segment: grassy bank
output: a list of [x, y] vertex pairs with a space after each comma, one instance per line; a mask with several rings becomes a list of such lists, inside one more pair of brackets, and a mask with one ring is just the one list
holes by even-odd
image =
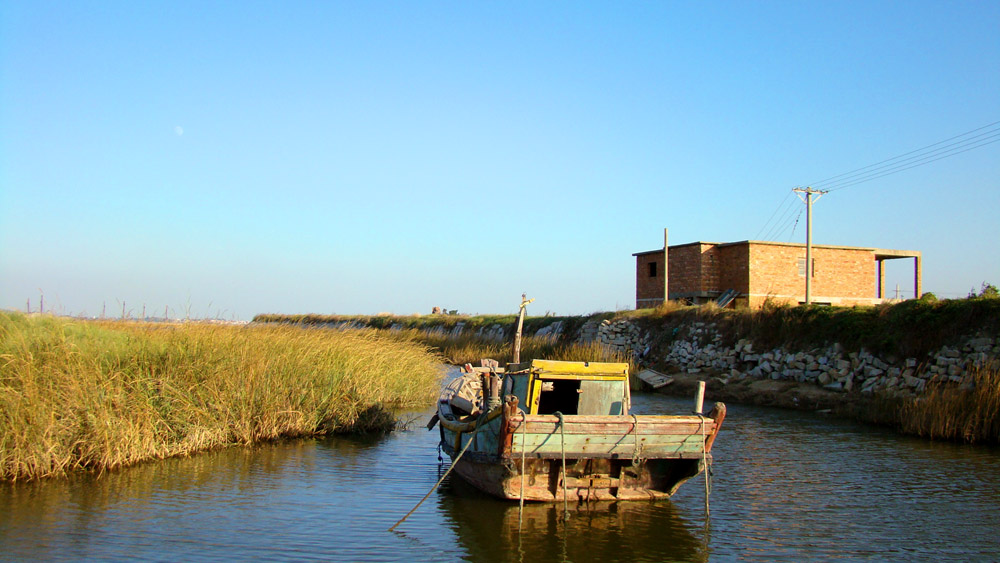
[[[480, 359], [489, 358], [497, 360], [502, 365], [512, 360], [512, 337], [501, 340], [477, 336], [479, 329], [499, 326], [512, 335], [517, 319], [517, 315], [481, 315], [475, 316], [453, 315], [373, 316], [325, 315], [287, 315], [264, 314], [255, 316], [254, 323], [290, 324], [302, 326], [329, 326], [347, 323], [379, 329], [397, 328], [391, 334], [395, 337], [413, 341], [430, 347], [441, 354], [447, 362], [456, 365], [471, 363], [478, 365]], [[585, 322], [591, 319], [614, 318], [614, 313], [599, 313], [591, 316], [561, 317], [552, 316], [526, 317], [523, 332], [530, 334], [558, 321], [563, 322], [562, 339], [526, 337], [522, 339], [521, 360], [542, 359], [573, 361], [631, 362], [633, 360], [596, 343], [579, 344], [564, 336], [574, 335]], [[452, 337], [451, 332], [458, 323], [463, 323], [464, 329], [460, 335]]]
[[750, 339], [758, 350], [782, 347], [791, 350], [806, 350], [839, 342], [847, 351], [857, 351], [863, 348], [873, 352], [899, 358], [924, 356], [963, 337], [978, 334], [1000, 336], [1000, 299], [991, 297], [943, 300], [925, 299], [873, 306], [841, 307], [817, 306], [788, 306], [768, 307], [758, 310], [736, 309], [720, 309], [712, 304], [700, 306], [684, 306], [671, 302], [659, 308], [625, 312], [620, 314], [648, 327], [656, 327], [665, 335], [671, 328], [697, 321], [714, 323], [731, 343], [742, 338]]
[[[748, 338], [757, 350], [781, 349], [799, 351], [821, 349], [837, 343], [848, 353], [865, 349], [893, 363], [910, 357], [922, 362], [945, 346], [956, 346], [969, 336], [1000, 336], [1000, 298], [985, 293], [966, 299], [938, 300], [931, 298], [867, 307], [777, 306], [754, 310], [721, 309], [713, 305], [688, 306], [673, 301], [655, 309], [596, 314], [584, 317], [527, 317], [525, 324], [527, 334], [558, 320], [564, 321], [561, 340], [525, 338], [522, 358], [624, 361], [599, 345], [573, 345], [580, 327], [587, 321], [628, 319], [652, 336], [651, 353], [644, 360], [665, 371], [669, 366], [655, 364], [657, 358], [665, 357], [678, 334], [700, 322], [713, 324], [723, 338], [723, 347]], [[835, 406], [834, 411], [850, 418], [894, 426], [902, 432], [931, 438], [984, 443], [1000, 443], [1000, 377], [996, 369], [976, 372], [974, 390], [951, 385], [929, 388], [917, 398], [885, 397], [825, 391], [823, 409]], [[503, 362], [510, 359], [510, 343], [473, 337], [479, 327], [513, 326], [515, 317], [482, 316], [474, 317], [439, 315], [405, 317], [289, 316], [261, 316], [254, 320], [311, 324], [354, 322], [372, 326], [405, 328], [400, 333], [420, 333], [410, 338], [436, 348], [452, 363], [472, 362], [489, 356]], [[789, 398], [791, 406], [812, 404], [819, 387], [809, 384], [808, 389], [793, 382], [764, 382], [756, 386], [747, 381], [746, 390], [736, 389], [740, 402], [778, 404]], [[460, 321], [465, 325], [460, 337], [447, 336]], [[791, 387], [797, 390], [760, 391], [766, 386]], [[805, 388], [809, 396], [797, 397]]]
[[60, 475], [75, 469], [108, 470], [146, 460], [186, 454], [206, 449], [288, 437], [311, 436], [335, 432], [387, 430], [395, 423], [388, 407], [424, 405], [439, 391], [440, 358], [415, 341], [391, 337], [372, 331], [324, 331], [277, 325], [246, 327], [195, 324], [173, 325], [86, 322], [0, 312], [0, 478], [8, 480]]
[[[660, 335], [660, 344], [669, 345], [671, 329], [697, 321], [714, 323], [731, 343], [742, 338], [750, 339], [758, 350], [783, 346], [789, 349], [806, 349], [838, 343], [850, 352], [865, 348], [872, 352], [900, 357], [920, 357], [973, 332], [1000, 336], [1000, 299], [993, 297], [976, 297], [967, 299], [925, 299], [873, 306], [843, 307], [812, 306], [808, 307], [776, 306], [758, 310], [738, 309], [721, 309], [711, 304], [691, 307], [673, 301], [657, 308], [569, 317], [526, 317], [524, 333], [529, 334], [557, 321], [563, 322], [562, 341], [572, 341], [584, 322], [627, 318]], [[322, 325], [351, 322], [374, 328], [396, 327], [417, 330], [442, 329], [450, 332], [459, 322], [464, 324], [463, 334], [476, 333], [478, 329], [499, 325], [511, 332], [516, 320], [516, 315], [477, 315], [350, 316], [342, 315], [282, 315], [262, 314], [254, 318], [256, 322]]]
[[[508, 336], [512, 336], [517, 320], [517, 314], [505, 315], [412, 315], [408, 316], [390, 315], [330, 315], [308, 314], [287, 315], [279, 314], [259, 314], [252, 321], [260, 323], [281, 323], [305, 325], [336, 325], [346, 323], [354, 323], [360, 326], [382, 329], [393, 327], [403, 330], [416, 330], [421, 331], [438, 330], [448, 332], [454, 329], [460, 322], [464, 326], [463, 334], [475, 333], [482, 329], [500, 326]], [[563, 322], [562, 334], [574, 334], [588, 320], [594, 318], [602, 319], [615, 317], [615, 313], [596, 313], [589, 316], [526, 316], [524, 323], [524, 334], [533, 334], [540, 329], [557, 322]]]
[[[497, 360], [502, 365], [513, 360], [512, 342], [478, 337], [471, 335], [453, 337], [438, 333], [429, 333], [413, 330], [404, 332], [403, 336], [431, 347], [438, 351], [450, 363], [457, 365], [468, 363], [477, 365], [480, 359], [489, 358]], [[520, 356], [521, 361], [540, 359], [572, 361], [623, 362], [630, 363], [631, 359], [595, 342], [583, 344], [555, 340], [550, 338], [524, 337], [522, 341]]]

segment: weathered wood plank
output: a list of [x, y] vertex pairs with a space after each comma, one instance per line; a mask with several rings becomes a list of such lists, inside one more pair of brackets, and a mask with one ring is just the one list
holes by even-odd
[[[700, 424], [701, 418], [695, 415], [636, 415], [640, 424], [650, 424], [679, 422]], [[623, 422], [631, 424], [634, 418], [630, 415], [612, 416], [604, 415], [563, 415], [566, 422], [589, 423]], [[558, 422], [559, 418], [554, 415], [544, 414], [524, 415], [527, 422]], [[513, 417], [515, 421], [520, 420], [521, 415]]]
[[637, 377], [642, 381], [651, 386], [654, 390], [664, 387], [673, 383], [674, 379], [671, 377], [651, 369], [644, 369], [637, 374]]
[[[601, 454], [608, 456], [616, 455], [622, 458], [630, 458], [635, 452], [635, 444], [582, 444], [572, 447], [566, 446], [566, 458], [576, 458]], [[701, 455], [701, 442], [695, 443], [663, 444], [644, 445], [640, 451], [643, 458], [650, 458], [669, 457], [670, 454], [685, 453]], [[561, 445], [557, 442], [536, 446], [528, 445], [526, 451], [527, 455], [550, 454], [554, 456], [562, 456], [562, 450]], [[516, 458], [521, 455], [521, 444], [515, 444], [510, 456]]]
[[[671, 460], [676, 460], [680, 459], [691, 460], [699, 460], [703, 459], [703, 452], [699, 451], [662, 452], [657, 452], [649, 453], [644, 450], [641, 455], [642, 459]], [[595, 459], [616, 459], [620, 460], [632, 458], [632, 452], [627, 452], [623, 453], [619, 452], [613, 453], [591, 452], [578, 457], [583, 457]], [[529, 452], [525, 455], [527, 459], [536, 459], [559, 460], [562, 456], [560, 451], [542, 451], [538, 452]], [[506, 456], [506, 459], [515, 460], [520, 460], [521, 454], [519, 451]], [[710, 453], [705, 455], [709, 460], [713, 459]], [[574, 459], [567, 451], [567, 459]]]
[[[630, 435], [596, 435], [592, 436], [568, 435], [563, 436], [558, 434], [538, 434], [516, 435], [514, 443], [519, 447], [524, 443], [527, 447], [546, 446], [554, 444], [557, 448], [562, 444], [564, 437], [567, 449], [587, 444], [625, 444], [634, 445], [637, 437]], [[638, 441], [643, 447], [650, 445], [685, 444], [701, 444], [703, 438], [699, 435], [673, 435], [639, 436]]]
[[531, 369], [542, 373], [551, 374], [603, 374], [621, 376], [627, 375], [628, 363], [583, 362], [560, 361], [550, 360], [533, 360], [531, 363]]
[[707, 419], [704, 425], [686, 423], [639, 424], [637, 431], [631, 422], [627, 423], [598, 423], [578, 424], [567, 422], [563, 431], [557, 423], [543, 423], [531, 422], [522, 426], [515, 425], [514, 431], [518, 433], [525, 432], [532, 434], [557, 434], [561, 433], [579, 435], [594, 435], [607, 434], [630, 435], [638, 433], [640, 435], [686, 435], [701, 434], [703, 427], [705, 435], [709, 435], [715, 430], [715, 422]]

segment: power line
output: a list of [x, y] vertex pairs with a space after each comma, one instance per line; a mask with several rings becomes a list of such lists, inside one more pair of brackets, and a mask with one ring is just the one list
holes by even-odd
[[810, 185], [819, 186], [831, 191], [847, 187], [926, 164], [1000, 141], [1000, 120], [915, 150], [857, 169], [830, 177]]
[[779, 203], [775, 210], [768, 219], [760, 230], [755, 236], [755, 239], [760, 239], [760, 235], [765, 231], [777, 214], [778, 212], [786, 202], [790, 195], [790, 193], [786, 193], [786, 196]]
[[827, 187], [828, 191], [834, 191], [850, 187], [857, 184], [866, 182], [899, 172], [907, 170], [927, 164], [994, 143], [1000, 142], [1000, 132], [995, 134], [993, 139], [973, 146], [956, 149], [946, 154], [936, 155], [932, 158], [927, 158], [918, 162], [899, 166], [886, 170], [882, 170], [867, 177], [856, 179], [845, 183]]
[[760, 240], [763, 234], [763, 240], [767, 240], [777, 228], [783, 230], [789, 209], [794, 207], [796, 200], [792, 192], [787, 192], [784, 200], [775, 210], [768, 222], [760, 230], [755, 238]]
[[793, 219], [798, 202], [794, 195], [789, 201], [789, 203], [781, 215], [780, 218], [765, 235], [764, 240], [773, 240], [788, 228], [788, 226]]
[[967, 136], [969, 134], [1000, 124], [1000, 120], [983, 126], [930, 145], [881, 161], [880, 162], [827, 178], [818, 182], [814, 182], [810, 185], [820, 185], [824, 183], [841, 177], [850, 174], [871, 168], [878, 165], [889, 162], [914, 153], [919, 152], [952, 140]]
[[[1000, 121], [996, 121], [943, 140], [884, 160], [812, 183], [810, 189], [819, 189], [825, 192], [836, 191], [921, 166], [995, 143], [1000, 142]], [[780, 235], [791, 225], [791, 235], [794, 235], [801, 212], [795, 216], [796, 198], [788, 198], [789, 192], [778, 206], [758, 233], [757, 239], [764, 233], [763, 240], [769, 240]]]
[[790, 233], [788, 238], [790, 242], [793, 238], [802, 213], [802, 209], [800, 209], [800, 210], [796, 217]]

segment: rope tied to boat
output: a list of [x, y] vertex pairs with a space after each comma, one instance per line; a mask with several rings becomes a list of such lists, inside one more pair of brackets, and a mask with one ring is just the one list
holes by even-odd
[[567, 485], [568, 475], [566, 469], [565, 440], [565, 423], [563, 415], [560, 411], [557, 411], [553, 414], [559, 419], [558, 427], [560, 428], [561, 440], [562, 481], [564, 506], [563, 521], [568, 520], [568, 496]]
[[633, 421], [633, 425], [632, 432], [635, 440], [635, 444], [632, 459], [633, 468], [639, 466], [642, 460], [641, 455], [641, 444], [638, 427], [638, 419], [635, 414], [631, 414]]
[[711, 469], [710, 462], [707, 457], [707, 440], [705, 426], [706, 416], [699, 412], [700, 413], [694, 413], [700, 418], [700, 429], [702, 437], [702, 463], [705, 476], [705, 505], [706, 517], [710, 514], [709, 499], [711, 491], [710, 475]]
[[455, 458], [450, 466], [436, 483], [412, 509], [402, 518], [386, 531], [392, 532], [411, 515], [415, 512], [420, 505], [437, 489], [454, 468], [472, 444], [480, 428], [486, 424], [480, 424], [487, 413], [483, 413], [477, 423], [466, 444]]
[[[526, 468], [526, 425], [521, 432], [521, 463], [520, 480], [519, 503], [519, 523], [518, 530], [520, 534], [523, 518], [524, 496], [524, 483]], [[524, 425], [526, 421], [526, 413], [522, 413], [521, 422], [518, 426]]]

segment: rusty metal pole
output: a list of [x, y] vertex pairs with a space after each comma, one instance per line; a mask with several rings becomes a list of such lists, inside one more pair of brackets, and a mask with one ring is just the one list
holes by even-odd
[[663, 304], [666, 305], [669, 298], [668, 271], [668, 229], [664, 227], [664, 239], [663, 256], [664, 260], [663, 267]]

